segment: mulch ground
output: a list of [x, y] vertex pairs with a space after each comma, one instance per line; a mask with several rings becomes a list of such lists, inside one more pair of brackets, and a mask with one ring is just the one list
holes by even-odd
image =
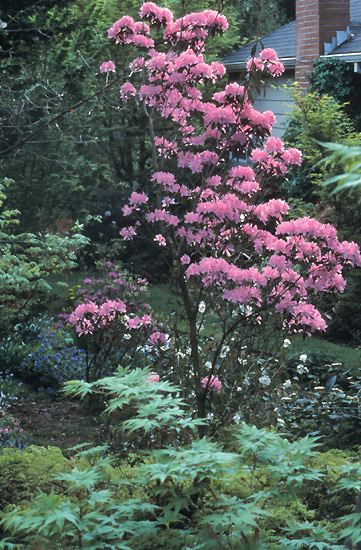
[[68, 400], [38, 402], [26, 399], [14, 402], [8, 412], [20, 422], [20, 428], [22, 428], [26, 436], [33, 444], [47, 447], [54, 446], [60, 447], [65, 455], [72, 454], [66, 450], [76, 445], [87, 442], [96, 444], [100, 444], [104, 437], [105, 430], [101, 416], [91, 412], [81, 403]]

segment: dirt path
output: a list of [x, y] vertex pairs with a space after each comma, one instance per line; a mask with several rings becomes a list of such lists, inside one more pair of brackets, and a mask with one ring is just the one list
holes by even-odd
[[66, 450], [81, 443], [89, 442], [99, 444], [104, 437], [104, 429], [100, 415], [95, 415], [89, 412], [82, 404], [72, 401], [65, 400], [52, 402], [40, 402], [28, 400], [20, 400], [15, 403], [13, 403], [9, 411], [20, 423], [20, 428], [22, 428], [27, 437], [31, 438], [31, 442], [36, 445], [46, 446], [56, 446], [61, 448], [65, 455], [71, 454]]

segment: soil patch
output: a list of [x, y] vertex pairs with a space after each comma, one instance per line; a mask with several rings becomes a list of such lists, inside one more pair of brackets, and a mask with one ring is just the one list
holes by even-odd
[[25, 399], [17, 401], [11, 405], [9, 412], [20, 422], [20, 426], [32, 444], [48, 447], [49, 446], [56, 446], [60, 448], [65, 456], [71, 455], [70, 448], [82, 443], [92, 443], [98, 445], [105, 441], [105, 428], [101, 416], [90, 412], [82, 403], [66, 400], [39, 402]]

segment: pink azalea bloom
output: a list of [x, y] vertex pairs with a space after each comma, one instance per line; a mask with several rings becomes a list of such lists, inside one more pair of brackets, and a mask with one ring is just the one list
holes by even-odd
[[144, 204], [148, 201], [148, 197], [147, 196], [144, 192], [140, 193], [133, 192], [130, 197], [130, 203], [134, 205]]
[[159, 383], [160, 378], [158, 374], [155, 372], [151, 372], [149, 377], [148, 378], [149, 382], [154, 382]]
[[163, 235], [159, 234], [155, 236], [154, 240], [156, 243], [157, 241], [160, 246], [166, 246], [166, 241]]
[[100, 73], [109, 72], [115, 72], [115, 64], [110, 60], [107, 62], [103, 62], [100, 67]]
[[136, 96], [137, 91], [133, 84], [129, 82], [126, 82], [121, 86], [120, 91], [120, 96], [121, 98], [125, 103], [130, 99], [135, 96]]
[[186, 255], [183, 255], [180, 259], [182, 264], [187, 265], [191, 262], [189, 261], [191, 261], [189, 256], [185, 254]]
[[125, 240], [131, 240], [136, 234], [136, 232], [133, 227], [126, 227], [128, 228], [123, 228], [119, 233], [123, 238]]
[[209, 391], [214, 391], [218, 393], [220, 393], [222, 386], [222, 384], [219, 379], [215, 376], [211, 376], [210, 380], [208, 383], [209, 378], [207, 377], [203, 378], [202, 383], [202, 387], [205, 388], [208, 386]]
[[165, 334], [158, 331], [154, 332], [153, 333], [149, 338], [149, 342], [154, 345], [159, 345], [164, 344], [167, 342], [167, 338]]
[[260, 52], [260, 59], [265, 60], [271, 62], [275, 62], [278, 60], [276, 51], [274, 49], [270, 48], [266, 48]]
[[129, 215], [133, 212], [134, 208], [135, 207], [130, 207], [127, 205], [126, 205], [122, 208], [123, 214], [124, 216], [128, 216]]

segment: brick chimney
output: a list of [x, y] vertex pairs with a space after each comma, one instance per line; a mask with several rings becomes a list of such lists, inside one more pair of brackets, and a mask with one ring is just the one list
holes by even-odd
[[313, 61], [320, 56], [330, 52], [347, 38], [347, 33], [350, 23], [350, 0], [296, 0], [296, 81], [300, 83], [301, 87], [305, 89], [308, 86], [307, 75], [312, 69]]

